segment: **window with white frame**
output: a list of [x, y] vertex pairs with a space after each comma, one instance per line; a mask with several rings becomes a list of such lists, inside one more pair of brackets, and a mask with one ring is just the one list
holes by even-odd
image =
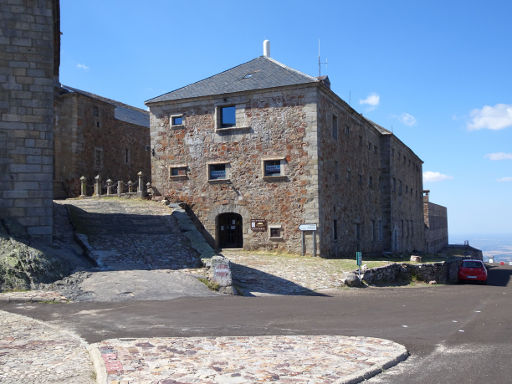
[[271, 159], [262, 159], [263, 177], [266, 178], [274, 178], [281, 177], [285, 176], [284, 167], [285, 160], [282, 158], [275, 158]]
[[169, 168], [169, 176], [172, 178], [182, 178], [187, 177], [187, 171], [188, 167], [185, 165], [174, 165]]
[[212, 163], [208, 164], [208, 180], [211, 181], [215, 181], [228, 180], [229, 178], [228, 170], [229, 168], [229, 163]]
[[174, 115], [171, 115], [170, 118], [171, 127], [183, 127], [184, 123], [184, 119], [183, 114], [178, 114]]
[[269, 225], [269, 238], [272, 239], [281, 239], [283, 234], [282, 227], [281, 225]]

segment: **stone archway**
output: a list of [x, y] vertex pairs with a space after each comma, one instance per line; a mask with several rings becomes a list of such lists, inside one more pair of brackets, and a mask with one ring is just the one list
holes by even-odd
[[[219, 218], [223, 214], [230, 214], [234, 215], [236, 214], [240, 216], [240, 226], [242, 240], [241, 243], [242, 243], [241, 248], [245, 242], [245, 235], [248, 232], [251, 218], [248, 210], [244, 206], [240, 206], [235, 204], [226, 204], [213, 207], [208, 214], [207, 223], [206, 229], [211, 235], [215, 237], [215, 244], [217, 248], [221, 248], [221, 242], [219, 230], [220, 230], [219, 223]], [[230, 219], [233, 220], [233, 217]]]

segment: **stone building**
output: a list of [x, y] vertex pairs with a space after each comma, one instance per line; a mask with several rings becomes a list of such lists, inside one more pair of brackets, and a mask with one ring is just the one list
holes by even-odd
[[147, 182], [150, 177], [150, 160], [149, 115], [147, 111], [87, 92], [66, 86], [61, 86], [55, 101], [54, 152], [54, 193], [56, 198], [74, 197], [80, 194], [79, 178], [85, 175], [91, 188], [95, 176], [99, 174], [104, 182], [108, 178], [113, 180], [136, 181], [138, 172], [142, 171]]
[[299, 72], [270, 58], [267, 51], [264, 55], [208, 78], [146, 101], [150, 109], [151, 146], [154, 150], [152, 161], [152, 182], [157, 191], [173, 200], [187, 203], [219, 248], [231, 247], [278, 249], [301, 253], [304, 235], [306, 252], [312, 254], [316, 248], [322, 257], [352, 256], [357, 249], [369, 254], [424, 250], [424, 232], [422, 186], [422, 161], [391, 132], [364, 118], [332, 91], [328, 77], [317, 78]]
[[430, 253], [436, 253], [448, 246], [448, 231], [447, 212], [447, 208], [429, 201], [429, 190], [425, 190], [423, 199], [425, 230], [425, 252]]
[[59, 4], [57, 0], [42, 0], [36, 1], [18, 0], [0, 1], [0, 195], [0, 218], [7, 222], [12, 221], [22, 225], [31, 237], [52, 240], [52, 193], [53, 115], [54, 87], [58, 80], [60, 39], [59, 22]]

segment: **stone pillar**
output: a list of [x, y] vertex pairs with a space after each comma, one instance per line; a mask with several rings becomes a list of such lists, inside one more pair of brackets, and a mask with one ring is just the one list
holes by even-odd
[[84, 198], [82, 197], [86, 197], [86, 180], [87, 180], [85, 176], [81, 176], [83, 177], [80, 177], [81, 191], [81, 193], [79, 197]]
[[123, 191], [123, 181], [119, 180], [117, 184], [118, 184], [117, 190], [117, 194], [119, 198], [120, 197]]
[[137, 196], [140, 198], [144, 197], [143, 180], [143, 173], [144, 172], [140, 171], [137, 173], [138, 179], [137, 192]]
[[95, 179], [94, 190], [94, 196], [96, 197], [100, 197], [101, 195], [101, 177], [102, 176], [98, 175], [93, 179]]
[[151, 182], [147, 182], [149, 183], [146, 183], [146, 193], [152, 197], [153, 193], [152, 189]]
[[128, 193], [133, 193], [133, 183], [130, 179], [127, 184], [128, 184]]
[[107, 196], [110, 196], [112, 193], [112, 187], [113, 181], [111, 179], [107, 179], [106, 183], [107, 185]]

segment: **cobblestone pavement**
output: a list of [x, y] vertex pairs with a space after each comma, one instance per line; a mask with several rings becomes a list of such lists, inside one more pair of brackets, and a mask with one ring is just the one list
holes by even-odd
[[245, 383], [249, 384], [273, 382], [302, 384], [345, 383], [360, 382], [365, 377], [370, 377], [405, 359], [408, 355], [405, 347], [387, 340], [372, 338], [336, 336], [277, 336], [239, 337], [123, 339], [107, 340], [95, 345], [99, 350], [104, 362], [110, 384], [132, 383], [145, 384], [228, 384]]
[[40, 322], [23, 316], [13, 314], [8, 312], [0, 311], [0, 382], [4, 384], [53, 383], [89, 384], [95, 383], [95, 373], [85, 342], [67, 332], [51, 327]]
[[289, 256], [276, 257], [248, 251], [232, 250], [223, 250], [222, 254], [232, 262], [232, 272], [234, 281], [238, 288], [246, 295], [285, 294], [313, 294], [342, 286], [341, 281], [345, 273], [337, 266], [335, 260], [307, 257], [301, 258]]
[[85, 234], [92, 250], [91, 255], [103, 269], [155, 269], [159, 268], [174, 269], [197, 267], [202, 264], [196, 251], [192, 249], [187, 238], [182, 234], [171, 216], [172, 210], [158, 202], [110, 198], [96, 199], [66, 200], [61, 203], [70, 205], [71, 219], [77, 232]]

